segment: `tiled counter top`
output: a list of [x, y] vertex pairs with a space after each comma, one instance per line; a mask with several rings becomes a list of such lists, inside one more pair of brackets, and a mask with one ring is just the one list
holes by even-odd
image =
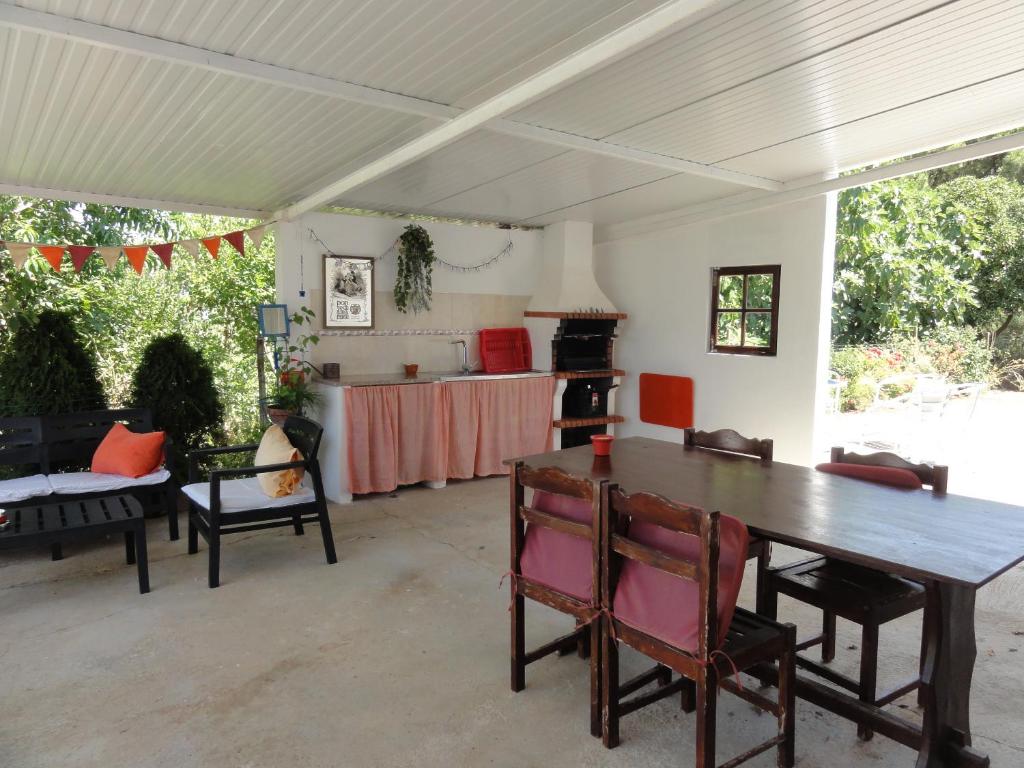
[[338, 379], [330, 380], [316, 379], [315, 383], [337, 387], [351, 386], [356, 387], [397, 385], [408, 384], [488, 380], [499, 379], [516, 379], [546, 377], [553, 374], [548, 371], [530, 371], [521, 373], [501, 374], [487, 374], [482, 372], [470, 374], [461, 374], [457, 372], [431, 372], [421, 373], [413, 377], [406, 376], [402, 373], [361, 374], [343, 375]]

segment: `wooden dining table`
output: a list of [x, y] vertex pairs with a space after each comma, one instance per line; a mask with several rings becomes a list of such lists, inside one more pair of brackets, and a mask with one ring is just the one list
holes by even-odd
[[804, 675], [798, 678], [797, 696], [919, 751], [917, 768], [988, 767], [989, 757], [972, 748], [969, 715], [970, 688], [976, 656], [975, 597], [978, 589], [1024, 560], [1024, 508], [970, 497], [899, 489], [819, 472], [808, 467], [689, 448], [680, 444], [639, 437], [615, 440], [610, 458], [595, 457], [590, 445], [520, 458], [530, 468], [555, 467], [597, 483], [612, 482], [628, 492], [649, 491], [679, 502], [732, 515], [743, 521], [753, 535], [811, 552], [920, 581], [926, 585], [930, 624], [925, 628], [924, 711], [920, 726]]

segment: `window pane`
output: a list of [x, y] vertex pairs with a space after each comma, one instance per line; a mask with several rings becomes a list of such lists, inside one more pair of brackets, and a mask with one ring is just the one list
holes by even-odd
[[743, 276], [739, 275], [728, 275], [719, 277], [719, 286], [718, 307], [721, 309], [741, 309], [743, 305]]
[[770, 347], [771, 315], [769, 312], [748, 312], [745, 317], [746, 325], [746, 333], [744, 346], [757, 347]]
[[724, 346], [740, 346], [741, 312], [720, 312], [717, 321], [716, 344]]
[[753, 274], [748, 277], [747, 302], [747, 308], [767, 309], [771, 309], [771, 304], [773, 284], [773, 276], [770, 274]]

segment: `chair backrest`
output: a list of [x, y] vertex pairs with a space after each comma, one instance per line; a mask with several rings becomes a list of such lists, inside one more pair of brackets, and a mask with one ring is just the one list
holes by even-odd
[[[511, 531], [511, 572], [521, 575], [520, 558], [524, 544], [524, 523], [553, 530], [592, 542], [592, 576], [591, 593], [594, 597], [600, 594], [600, 494], [595, 491], [593, 483], [588, 479], [573, 476], [563, 470], [553, 467], [535, 469], [527, 467], [520, 461], [514, 465], [511, 475], [510, 501]], [[589, 524], [525, 504], [525, 492], [528, 488], [534, 490], [534, 505], [540, 493], [575, 499], [590, 505], [591, 512]]]
[[[707, 661], [711, 652], [719, 648], [718, 593], [720, 545], [720, 514], [670, 501], [662, 496], [646, 492], [627, 494], [613, 484], [607, 484], [602, 491], [602, 606], [613, 606], [617, 583], [624, 560], [631, 560], [683, 580], [696, 583], [698, 591], [697, 657]], [[682, 557], [637, 541], [629, 535], [631, 526], [636, 529], [637, 523], [650, 525], [672, 532], [696, 537], [698, 544], [693, 557]]]
[[99, 410], [65, 414], [46, 415], [41, 417], [44, 467], [43, 471], [48, 473], [63, 465], [88, 467], [97, 447], [115, 423], [123, 423], [130, 431], [141, 432], [152, 431], [152, 415], [148, 408]]
[[891, 452], [878, 452], [869, 454], [847, 453], [843, 447], [832, 447], [831, 452], [831, 462], [835, 464], [853, 464], [865, 466], [882, 467], [908, 470], [917, 476], [924, 485], [930, 485], [934, 494], [946, 494], [948, 483], [948, 467], [943, 465], [934, 465], [926, 463], [914, 464]]
[[318, 423], [307, 418], [295, 415], [289, 415], [286, 419], [282, 428], [292, 445], [300, 451], [304, 459], [308, 461], [317, 461], [317, 456], [324, 428]]
[[41, 441], [41, 422], [39, 417], [5, 417], [0, 419], [0, 466], [35, 465], [40, 472], [43, 461]]
[[755, 457], [764, 462], [771, 462], [773, 458], [773, 441], [769, 439], [746, 438], [734, 430], [730, 429], [721, 429], [709, 432], [689, 428], [684, 431], [684, 445], [689, 448], [703, 449]]

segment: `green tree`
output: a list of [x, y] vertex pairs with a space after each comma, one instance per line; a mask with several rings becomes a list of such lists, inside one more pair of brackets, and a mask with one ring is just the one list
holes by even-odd
[[974, 177], [962, 176], [936, 189], [939, 199], [948, 210], [973, 221], [978, 235], [981, 257], [971, 280], [975, 290], [976, 303], [967, 309], [964, 320], [977, 329], [989, 332], [993, 339], [1008, 328], [1016, 313], [1024, 310], [1024, 186], [1003, 176]]
[[0, 415], [8, 416], [53, 414], [106, 408], [106, 401], [93, 358], [85, 348], [68, 315], [47, 309], [33, 319], [19, 323], [11, 341], [0, 355]]
[[837, 223], [836, 256], [833, 301], [833, 339], [840, 344], [875, 343], [895, 333], [962, 323], [970, 309], [977, 305], [976, 290], [972, 280], [983, 260], [978, 222], [962, 206], [946, 205], [921, 175], [845, 190], [840, 196]]
[[212, 444], [222, 437], [224, 412], [214, 382], [213, 371], [200, 352], [192, 348], [180, 333], [156, 337], [147, 345], [132, 379], [131, 405], [151, 410], [155, 428], [167, 431], [173, 440], [174, 462], [180, 481], [187, 477], [186, 459], [188, 450]]

